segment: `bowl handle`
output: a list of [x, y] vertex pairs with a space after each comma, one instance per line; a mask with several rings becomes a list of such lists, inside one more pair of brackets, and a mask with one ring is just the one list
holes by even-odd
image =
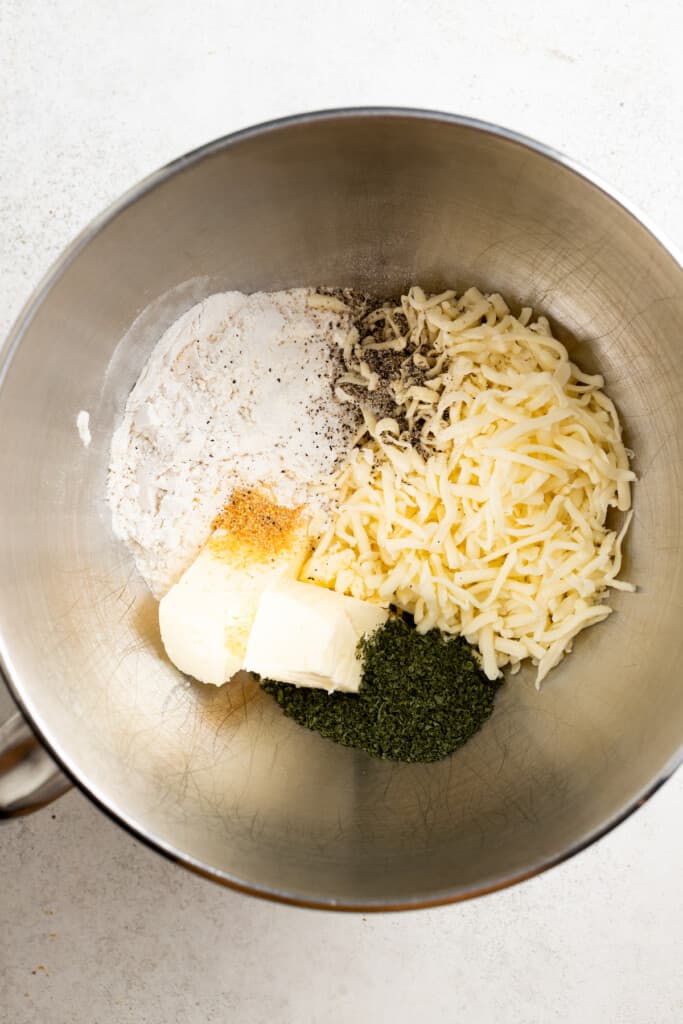
[[72, 785], [36, 738], [19, 711], [15, 711], [8, 719], [0, 724], [0, 820], [26, 814], [39, 809], [63, 794]]

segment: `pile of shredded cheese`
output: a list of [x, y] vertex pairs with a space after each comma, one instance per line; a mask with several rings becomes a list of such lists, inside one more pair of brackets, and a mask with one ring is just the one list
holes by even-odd
[[579, 371], [542, 316], [533, 322], [530, 308], [513, 317], [501, 296], [470, 289], [458, 299], [452, 290], [430, 297], [415, 287], [400, 302], [372, 314], [383, 330], [363, 338], [352, 329], [343, 348], [346, 371], [337, 381], [337, 398], [353, 400], [344, 386], [365, 387], [369, 399], [379, 383], [368, 362], [369, 353], [383, 351], [406, 354], [392, 383], [395, 415], [376, 419], [369, 400], [363, 407], [366, 426], [348, 460], [334, 475], [337, 513], [317, 544], [300, 577], [360, 598], [411, 612], [420, 631], [438, 628], [478, 645], [487, 677], [495, 678], [508, 663], [514, 672], [526, 657], [538, 664], [537, 684], [557, 665], [583, 627], [602, 621], [612, 610], [605, 602], [606, 588], [635, 589], [619, 579], [622, 540], [631, 516], [628, 512], [618, 533], [606, 527], [608, 509], [630, 510], [630, 482], [634, 480], [615, 407], [603, 391], [604, 378]]

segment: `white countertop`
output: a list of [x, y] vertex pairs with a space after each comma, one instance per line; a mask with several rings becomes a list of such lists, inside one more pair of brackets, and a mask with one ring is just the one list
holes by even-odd
[[[683, 10], [678, 0], [657, 3], [523, 0], [474, 5], [446, 0], [243, 2], [152, 0], [111, 3], [58, 0], [41, 4], [2, 0], [0, 9], [0, 335], [5, 333], [34, 285], [65, 244], [107, 203], [155, 167], [205, 141], [247, 124], [305, 109], [373, 103], [431, 107], [493, 120], [565, 151], [611, 182], [682, 244], [683, 90], [680, 46]], [[236, 1021], [240, 1024], [372, 1021], [487, 1024], [678, 1024], [683, 1018], [683, 772], [679, 772], [636, 815], [575, 859], [521, 886], [466, 904], [409, 914], [343, 915], [286, 908], [223, 890], [168, 863], [133, 840], [75, 792], [35, 816], [0, 827], [0, 1023], [156, 1024]]]

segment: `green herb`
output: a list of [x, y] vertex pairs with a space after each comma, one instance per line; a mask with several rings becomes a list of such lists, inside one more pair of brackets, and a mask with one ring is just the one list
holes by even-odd
[[333, 693], [265, 680], [261, 685], [280, 705], [285, 714], [304, 726], [340, 744], [361, 749], [374, 757], [407, 762], [432, 762], [446, 757], [470, 738], [491, 714], [498, 684], [490, 682], [481, 670], [470, 645], [461, 637], [445, 638], [437, 629], [421, 635], [402, 619], [393, 618], [361, 642], [358, 648], [364, 664], [359, 694]]

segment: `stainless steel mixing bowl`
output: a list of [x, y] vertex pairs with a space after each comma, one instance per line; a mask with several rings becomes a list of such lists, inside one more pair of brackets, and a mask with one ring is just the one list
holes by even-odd
[[[82, 789], [137, 835], [190, 867], [248, 891], [304, 903], [347, 908], [407, 907], [463, 898], [522, 879], [582, 848], [636, 807], [676, 767], [683, 743], [683, 555], [683, 271], [669, 248], [611, 193], [562, 157], [506, 131], [448, 115], [396, 110], [352, 110], [301, 116], [240, 132], [182, 158], [142, 183], [86, 231], [63, 256], [23, 313], [5, 350], [0, 394], [1, 652], [9, 685], [43, 743]], [[503, 687], [492, 719], [473, 741], [445, 762], [424, 766], [383, 763], [333, 745], [295, 726], [247, 677], [219, 690], [192, 684], [166, 662], [157, 636], [156, 607], [111, 531], [104, 495], [109, 441], [118, 416], [155, 339], [189, 305], [217, 289], [268, 290], [318, 284], [352, 286], [392, 296], [413, 281], [430, 289], [475, 284], [546, 313], [581, 365], [602, 370], [623, 416], [639, 479], [624, 575], [639, 585], [637, 595], [614, 595], [615, 615], [584, 634], [539, 694], [525, 671]], [[16, 720], [4, 730], [4, 767], [13, 759], [43, 799], [60, 788]], [[89, 410], [93, 444], [85, 448], [75, 427], [78, 410]], [[15, 796], [11, 809], [22, 810], [28, 797]]]

